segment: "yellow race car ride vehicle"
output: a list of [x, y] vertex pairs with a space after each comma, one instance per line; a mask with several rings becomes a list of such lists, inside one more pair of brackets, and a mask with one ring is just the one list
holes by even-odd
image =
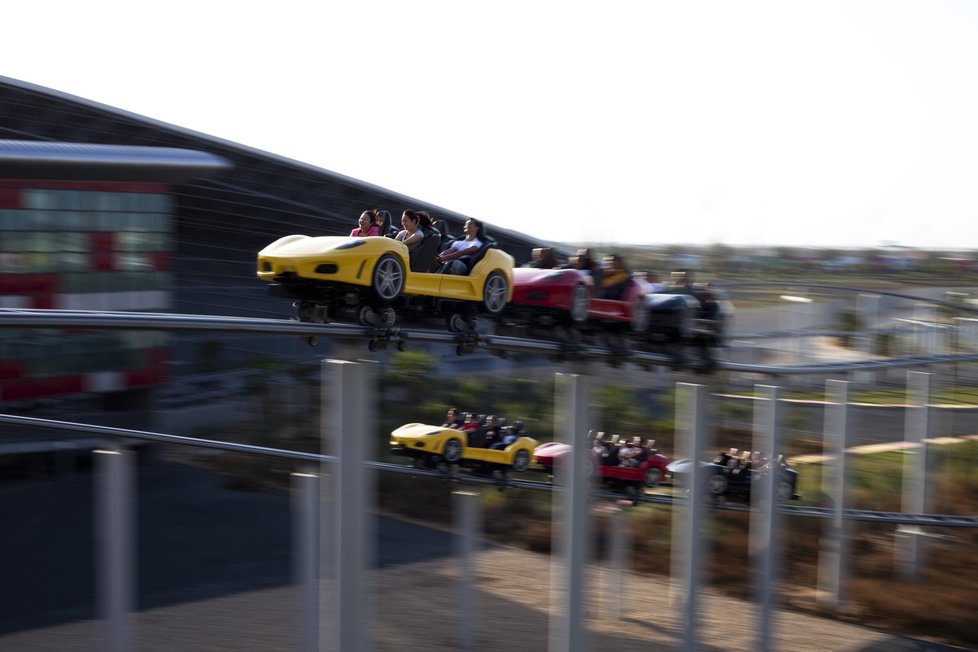
[[413, 253], [402, 243], [387, 237], [358, 237], [289, 235], [275, 241], [260, 251], [257, 257], [257, 277], [272, 284], [270, 289], [274, 295], [295, 299], [299, 320], [322, 323], [336, 320], [351, 321], [370, 326], [391, 326], [408, 311], [429, 316], [445, 316], [450, 330], [462, 331], [476, 308], [494, 317], [502, 313], [512, 296], [513, 257], [495, 247], [495, 242], [488, 238], [481, 249], [471, 257], [468, 275], [441, 274], [434, 271], [435, 242], [420, 244]]
[[410, 457], [423, 464], [437, 463], [443, 461], [450, 464], [462, 463], [494, 469], [505, 468], [518, 472], [526, 471], [529, 467], [538, 441], [526, 436], [520, 436], [503, 448], [490, 448], [470, 444], [468, 434], [463, 430], [417, 423], [411, 423], [399, 427], [391, 433], [389, 442], [393, 453]]

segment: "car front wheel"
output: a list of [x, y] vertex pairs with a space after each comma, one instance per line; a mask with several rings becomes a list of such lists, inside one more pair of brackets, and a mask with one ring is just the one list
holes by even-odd
[[574, 323], [581, 323], [586, 321], [590, 307], [590, 296], [587, 287], [582, 284], [578, 284], [573, 289], [570, 296], [568, 312], [571, 319]]
[[392, 302], [400, 295], [404, 287], [405, 275], [402, 263], [394, 255], [386, 254], [380, 258], [374, 269], [372, 279], [372, 288], [377, 297], [385, 302]]
[[712, 476], [709, 481], [708, 486], [709, 492], [714, 495], [720, 495], [726, 492], [728, 484], [728, 480], [725, 476], [717, 474]]
[[452, 438], [445, 443], [442, 455], [445, 461], [449, 463], [456, 463], [462, 458], [463, 448], [461, 441], [457, 439]]

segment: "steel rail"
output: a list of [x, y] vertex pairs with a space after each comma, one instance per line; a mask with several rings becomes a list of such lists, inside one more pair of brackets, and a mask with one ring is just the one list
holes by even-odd
[[[327, 455], [146, 431], [4, 414], [0, 414], [0, 424], [86, 433], [117, 439], [161, 443], [242, 453], [309, 463], [336, 463], [337, 457]], [[499, 479], [435, 469], [428, 469], [383, 462], [369, 461], [365, 465], [373, 470], [468, 484], [549, 492], [561, 492], [561, 486], [553, 483], [509, 478]], [[843, 514], [846, 519], [869, 522], [938, 527], [978, 527], [978, 516], [939, 514], [913, 514], [872, 510], [844, 509]], [[835, 513], [831, 508], [781, 504], [778, 511], [794, 516], [829, 518]], [[631, 502], [670, 505], [685, 502], [685, 497], [645, 494], [627, 498]], [[750, 505], [715, 501], [710, 504], [717, 509], [747, 512], [751, 510]], [[596, 489], [592, 496], [621, 501], [626, 499], [622, 494]]]
[[[283, 319], [113, 311], [96, 311], [37, 309], [0, 309], [0, 328], [99, 329], [177, 331], [209, 331], [324, 336], [347, 340], [368, 340], [376, 336], [374, 329], [352, 324], [320, 324]], [[556, 342], [484, 334], [474, 345], [502, 353], [511, 352], [547, 355], [557, 361], [586, 358], [604, 360], [613, 363], [630, 363], [647, 366], [676, 365], [676, 360], [670, 355], [635, 351], [625, 354], [603, 347], [588, 346], [570, 349]], [[978, 352], [974, 352], [838, 363], [821, 363], [779, 366], [746, 364], [717, 360], [712, 368], [735, 372], [753, 373], [771, 376], [785, 375], [842, 373], [966, 362], [978, 360]], [[448, 344], [466, 344], [465, 336], [444, 331], [398, 329], [397, 337], [409, 341]], [[700, 362], [683, 365], [694, 370], [703, 368]]]

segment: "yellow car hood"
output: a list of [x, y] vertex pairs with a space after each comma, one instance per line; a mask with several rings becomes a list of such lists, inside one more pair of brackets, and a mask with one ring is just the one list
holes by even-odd
[[299, 257], [320, 254], [332, 250], [341, 245], [349, 245], [356, 240], [362, 240], [366, 242], [367, 238], [354, 238], [338, 236], [320, 236], [316, 237], [304, 235], [290, 235], [281, 238], [265, 247], [258, 255], [279, 256], [294, 256]]

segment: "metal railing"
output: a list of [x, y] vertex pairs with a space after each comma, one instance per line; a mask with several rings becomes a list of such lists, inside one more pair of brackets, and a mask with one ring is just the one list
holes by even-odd
[[[373, 500], [367, 470], [438, 476], [442, 473], [366, 460], [365, 442], [373, 431], [372, 414], [358, 397], [374, 395], [372, 364], [328, 359], [322, 366], [322, 401], [326, 416], [321, 432], [324, 455], [141, 431], [0, 414], [0, 423], [86, 433], [103, 438], [109, 443], [96, 451], [96, 516], [99, 614], [105, 626], [105, 650], [131, 650], [134, 571], [132, 486], [135, 471], [126, 442], [158, 442], [280, 458], [294, 461], [295, 581], [300, 600], [298, 623], [301, 650], [359, 651], [369, 645], [364, 616], [368, 567], [368, 521]], [[904, 468], [904, 504], [911, 513], [897, 514], [851, 510], [846, 507], [847, 384], [830, 380], [824, 440], [831, 461], [823, 478], [823, 490], [834, 498], [831, 509], [776, 505], [773, 472], [752, 494], [749, 510], [753, 550], [764, 550], [755, 594], [759, 607], [759, 650], [771, 649], [778, 598], [780, 515], [788, 513], [832, 520], [819, 560], [819, 584], [823, 602], [836, 608], [844, 599], [848, 560], [846, 522], [853, 519], [913, 525], [977, 527], [978, 518], [923, 514], [927, 491], [924, 454]], [[560, 601], [550, 628], [551, 650], [584, 650], [586, 620], [583, 615], [590, 526], [588, 504], [594, 497], [584, 476], [585, 455], [572, 454], [561, 485], [511, 480], [514, 487], [556, 492], [554, 546], [563, 569], [554, 576], [552, 598]], [[90, 315], [60, 311], [33, 311], [21, 322], [0, 314], [0, 325], [77, 327], [236, 330], [284, 333], [328, 333], [343, 337], [363, 337], [363, 328], [264, 320], [163, 315]], [[700, 543], [707, 513], [703, 469], [695, 464], [687, 500], [673, 500], [674, 578], [679, 580], [685, 651], [698, 647], [702, 576], [706, 551]], [[589, 393], [591, 370], [586, 359], [573, 364], [574, 373], [557, 375], [555, 403], [560, 422], [555, 429], [559, 439], [573, 445], [590, 426]], [[676, 425], [683, 457], [702, 459], [710, 444], [708, 387], [700, 384], [679, 383]], [[779, 451], [781, 426], [777, 386], [757, 386], [760, 399], [755, 405], [754, 450]], [[929, 375], [911, 371], [913, 410], [908, 410], [906, 438], [926, 450]], [[915, 573], [924, 543], [921, 537], [909, 536], [902, 556], [905, 574]], [[476, 519], [460, 519], [461, 541], [473, 541], [482, 529]], [[471, 623], [461, 622], [459, 646], [471, 644]], [[493, 479], [464, 476], [465, 483], [496, 484]], [[326, 576], [336, 577], [330, 593], [320, 579]], [[452, 341], [449, 334], [434, 333], [433, 340]], [[623, 541], [616, 539], [611, 549], [624, 550]], [[662, 501], [666, 498], [647, 496], [640, 500]], [[615, 567], [624, 569], [624, 560], [618, 558]], [[524, 351], [538, 345], [523, 342]], [[462, 583], [477, 581], [470, 575]]]

